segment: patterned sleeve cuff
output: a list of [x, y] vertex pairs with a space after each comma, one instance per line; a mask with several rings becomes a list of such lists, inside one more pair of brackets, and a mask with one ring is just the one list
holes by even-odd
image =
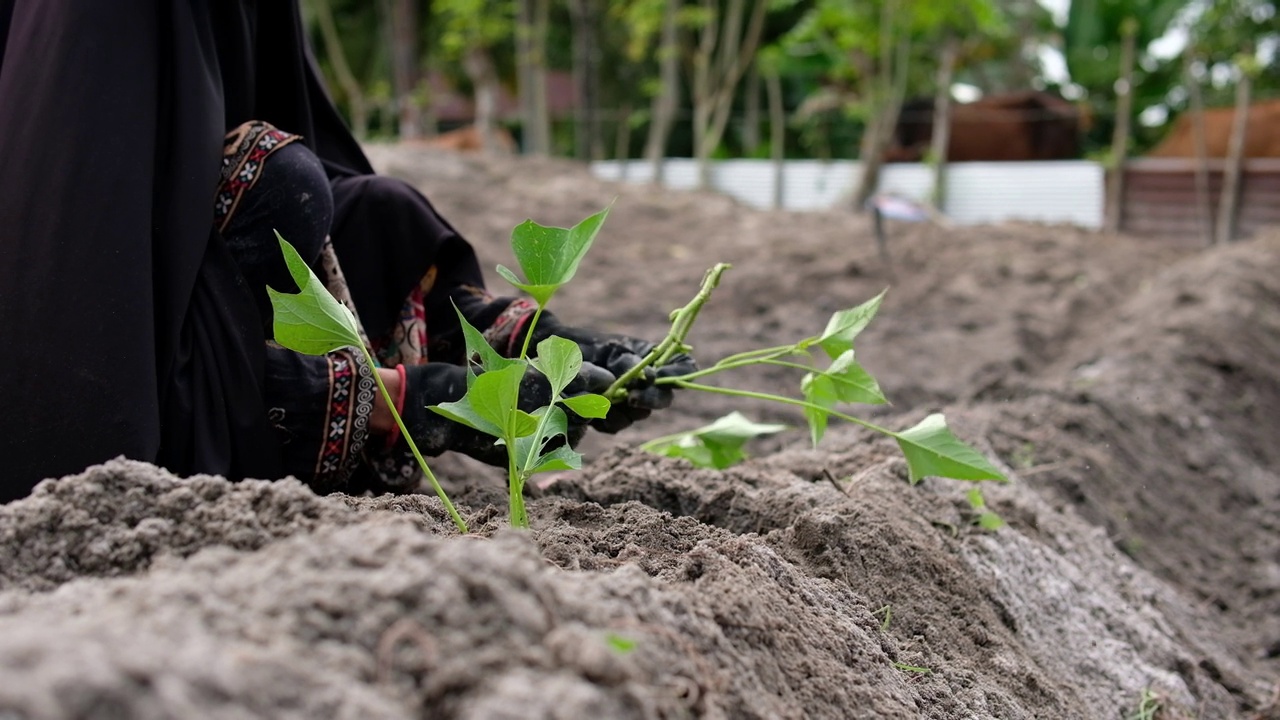
[[513, 301], [483, 333], [485, 338], [494, 349], [505, 357], [514, 357], [519, 354], [524, 331], [537, 308], [537, 304], [529, 298], [521, 298]]
[[376, 387], [373, 368], [368, 365], [362, 354], [340, 349], [328, 355], [330, 379], [329, 394], [323, 431], [324, 435], [316, 461], [315, 474], [316, 484], [320, 486], [339, 486], [344, 484], [361, 458], [369, 433], [369, 420], [372, 413]]

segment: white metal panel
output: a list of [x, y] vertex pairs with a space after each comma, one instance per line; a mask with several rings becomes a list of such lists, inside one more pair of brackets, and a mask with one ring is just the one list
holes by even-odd
[[[967, 224], [1023, 220], [1051, 223], [1069, 223], [1096, 229], [1102, 225], [1104, 193], [1104, 172], [1099, 164], [1086, 161], [1056, 161], [1052, 162], [956, 163], [948, 168], [947, 214], [954, 222]], [[784, 163], [783, 182], [783, 208], [791, 210], [814, 210], [831, 208], [850, 201], [861, 164], [855, 161], [795, 160]], [[731, 160], [712, 163], [712, 187], [756, 208], [770, 208], [773, 196], [774, 169], [768, 160]], [[926, 202], [932, 189], [932, 170], [923, 164], [891, 164], [882, 169], [879, 190]], [[651, 176], [649, 163], [635, 159], [624, 163], [609, 161], [592, 164], [593, 172], [602, 179], [647, 182]], [[664, 166], [664, 184], [673, 189], [691, 189], [697, 186], [697, 166], [691, 158], [668, 159]]]

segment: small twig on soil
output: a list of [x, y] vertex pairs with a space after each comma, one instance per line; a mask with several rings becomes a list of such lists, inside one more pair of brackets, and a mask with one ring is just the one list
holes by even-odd
[[1061, 462], [1047, 463], [1020, 470], [1013, 470], [1013, 474], [1023, 477], [1060, 469], [1069, 469], [1074, 465], [1074, 461], [1059, 461]]
[[437, 659], [436, 643], [430, 633], [412, 618], [401, 618], [387, 628], [379, 639], [376, 651], [377, 667], [377, 683], [382, 684], [389, 684], [394, 670], [395, 652], [399, 643], [405, 640], [411, 640], [418, 646], [423, 656], [423, 664], [427, 667], [433, 666]]
[[825, 477], [837, 490], [846, 495], [848, 495], [849, 491], [847, 487], [840, 484], [835, 476], [828, 468], [824, 467], [822, 471]]

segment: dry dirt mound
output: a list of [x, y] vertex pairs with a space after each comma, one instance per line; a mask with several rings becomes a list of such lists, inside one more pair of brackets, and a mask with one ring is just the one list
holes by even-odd
[[[960, 482], [929, 480], [912, 489], [891, 442], [837, 426], [819, 451], [806, 448], [798, 432], [757, 447], [758, 459], [719, 473], [621, 448], [640, 437], [701, 422], [742, 404], [688, 397], [644, 427], [616, 438], [592, 438], [595, 460], [584, 473], [560, 478], [531, 503], [533, 533], [503, 532], [501, 481], [467, 462], [442, 462], [482, 539], [455, 538], [435, 497], [317, 497], [295, 482], [230, 484], [216, 478], [176, 479], [146, 465], [121, 461], [40, 486], [33, 496], [0, 510], [0, 717], [323, 717], [1124, 718], [1147, 691], [1157, 694], [1164, 718], [1276, 718], [1271, 696], [1280, 667], [1280, 486], [1274, 440], [1280, 402], [1280, 239], [1207, 252], [1044, 227], [897, 228], [892, 276], [880, 265], [862, 220], [848, 213], [772, 214], [748, 211], [723, 198], [602, 184], [570, 165], [418, 153], [396, 160], [492, 262], [507, 261], [505, 234], [533, 208], [543, 222], [572, 223], [621, 194], [605, 237], [560, 305], [565, 319], [655, 336], [668, 309], [683, 303], [710, 262], [729, 260], [737, 266], [702, 317], [697, 352], [711, 357], [812, 334], [829, 315], [893, 284], [888, 302], [858, 350], [897, 404], [878, 419], [897, 428], [943, 408], [957, 430], [1009, 469], [1015, 483], [983, 489], [1010, 526], [994, 532], [979, 529]], [[759, 372], [740, 378], [747, 387], [789, 392], [796, 378]], [[797, 421], [773, 408], [748, 407], [755, 416]]]

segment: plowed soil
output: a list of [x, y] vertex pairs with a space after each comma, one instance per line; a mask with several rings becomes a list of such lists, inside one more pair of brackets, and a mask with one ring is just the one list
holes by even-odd
[[[471, 460], [444, 457], [435, 465], [478, 532], [459, 538], [434, 496], [318, 496], [295, 480], [232, 482], [210, 477], [179, 479], [146, 464], [119, 460], [43, 484], [28, 498], [0, 507], [0, 718], [1107, 718], [1280, 718], [1280, 233], [1213, 249], [1033, 224], [986, 227], [892, 226], [888, 265], [876, 250], [866, 219], [848, 212], [767, 214], [721, 197], [599, 182], [578, 166], [558, 161], [475, 157], [384, 147], [370, 149], [380, 167], [417, 185], [476, 246], [486, 266], [511, 262], [506, 236], [525, 217], [564, 226], [615, 202], [601, 239], [553, 308], [566, 322], [657, 338], [713, 262], [734, 263], [690, 338], [700, 359], [790, 342], [820, 331], [829, 315], [890, 288], [880, 315], [859, 339], [858, 354], [894, 403], [866, 416], [895, 429], [942, 410], [956, 432], [1009, 472], [1011, 483], [982, 485], [988, 503], [1009, 525], [994, 531], [979, 528], [963, 482], [932, 478], [912, 487], [893, 442], [838, 424], [816, 450], [801, 427], [751, 446], [753, 459], [725, 471], [704, 470], [634, 449], [645, 438], [698, 426], [735, 409], [757, 420], [804, 425], [789, 409], [688, 392], [671, 408], [617, 436], [589, 435], [585, 470], [552, 476], [533, 491], [531, 532], [506, 531], [503, 477]], [[737, 387], [794, 394], [797, 377], [774, 369], [734, 376]], [[1160, 709], [1138, 716], [1144, 697]]]

